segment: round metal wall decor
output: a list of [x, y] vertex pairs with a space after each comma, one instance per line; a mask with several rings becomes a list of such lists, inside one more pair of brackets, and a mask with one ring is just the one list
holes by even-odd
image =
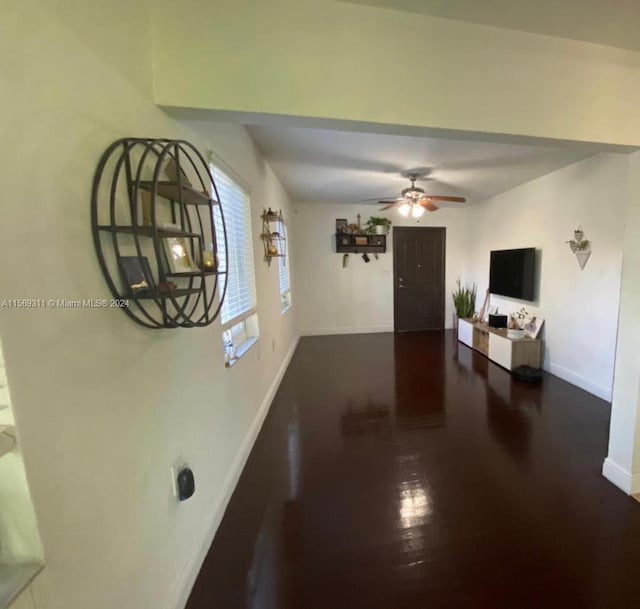
[[94, 177], [91, 215], [93, 239], [100, 267], [114, 298], [129, 303], [122, 309], [135, 321], [149, 328], [201, 327], [211, 324], [219, 313], [226, 292], [227, 254], [224, 218], [216, 186], [206, 161], [191, 143], [179, 140], [137, 138], [126, 138], [115, 141], [103, 154]]

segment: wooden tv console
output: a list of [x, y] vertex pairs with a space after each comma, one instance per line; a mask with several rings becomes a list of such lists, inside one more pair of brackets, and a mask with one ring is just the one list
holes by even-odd
[[509, 370], [525, 365], [536, 368], [540, 368], [541, 345], [540, 340], [528, 338], [511, 338], [507, 336], [507, 329], [489, 327], [487, 323], [461, 319], [458, 323], [458, 340], [489, 358], [492, 361]]

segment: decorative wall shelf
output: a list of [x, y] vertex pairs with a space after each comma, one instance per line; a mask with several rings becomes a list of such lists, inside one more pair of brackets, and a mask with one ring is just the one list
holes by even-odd
[[371, 253], [378, 254], [386, 252], [386, 242], [387, 236], [383, 235], [351, 234], [339, 233], [335, 235], [336, 253]]
[[286, 242], [285, 225], [281, 211], [273, 212], [270, 207], [268, 210], [264, 210], [261, 216], [262, 220], [262, 230], [261, 237], [263, 241], [266, 261], [270, 266], [272, 258], [284, 258], [287, 256], [281, 252], [286, 252]]
[[[218, 279], [226, 274], [227, 268], [219, 268], [218, 247], [226, 247], [226, 233], [223, 214], [214, 180], [203, 157], [191, 143], [182, 140], [126, 138], [115, 141], [105, 152], [99, 163], [94, 180], [92, 196], [92, 229], [95, 248], [100, 266], [113, 297], [129, 317], [148, 328], [202, 327], [211, 324], [218, 314], [225, 295], [220, 293]], [[224, 244], [217, 244], [217, 234], [224, 234]]]

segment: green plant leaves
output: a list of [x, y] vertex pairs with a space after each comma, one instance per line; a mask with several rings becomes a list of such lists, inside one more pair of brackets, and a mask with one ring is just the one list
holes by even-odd
[[473, 283], [470, 288], [467, 284], [462, 288], [460, 277], [457, 280], [457, 289], [452, 294], [455, 310], [459, 319], [471, 318], [474, 314], [477, 291], [476, 283]]

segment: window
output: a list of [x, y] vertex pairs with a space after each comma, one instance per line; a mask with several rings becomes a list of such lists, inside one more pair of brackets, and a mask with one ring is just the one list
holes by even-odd
[[[281, 311], [285, 312], [291, 305], [290, 269], [290, 265], [288, 259], [288, 245], [286, 240], [278, 242], [278, 253], [282, 256], [278, 258], [279, 274], [279, 289], [281, 304]], [[279, 234], [286, 238], [286, 228], [283, 221], [281, 222], [278, 229]]]
[[[226, 282], [226, 294], [220, 315], [222, 324], [226, 363], [231, 366], [257, 339], [256, 293], [251, 221], [251, 211], [249, 195], [235, 180], [216, 166], [211, 166], [212, 172], [222, 207], [226, 229], [227, 249], [227, 275], [220, 275], [220, 293], [222, 294]], [[224, 267], [225, 260], [224, 235], [221, 222], [216, 222], [216, 235], [220, 265]], [[214, 212], [215, 219], [219, 220], [220, 212], [216, 205]]]

